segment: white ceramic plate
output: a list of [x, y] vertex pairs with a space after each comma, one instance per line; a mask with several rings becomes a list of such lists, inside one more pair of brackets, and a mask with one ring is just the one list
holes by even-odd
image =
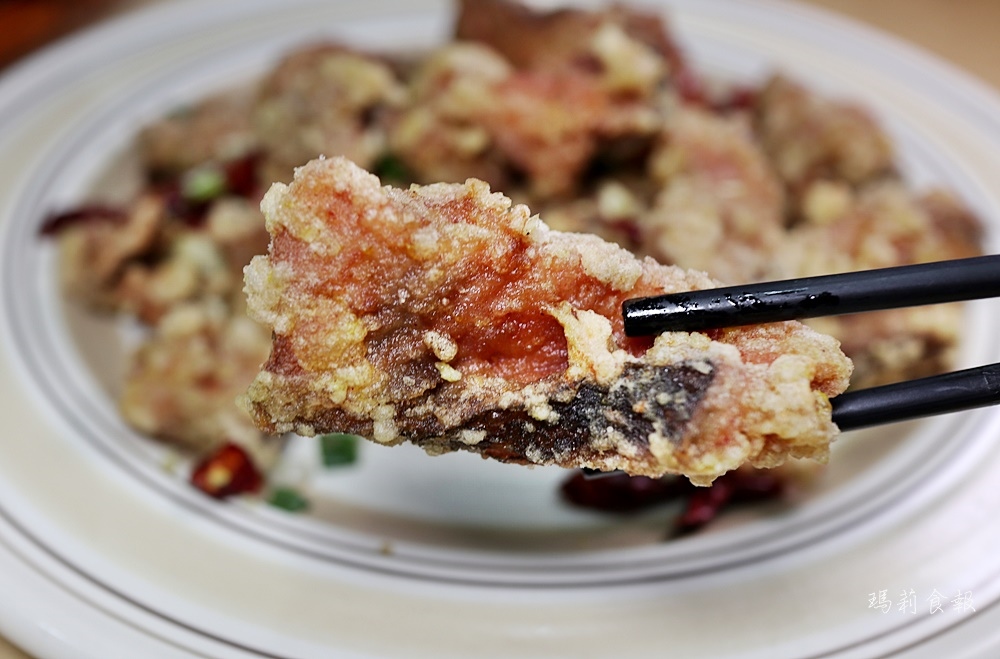
[[[85, 199], [143, 122], [209, 91], [252, 79], [291, 47], [312, 39], [332, 38], [380, 49], [427, 47], [447, 38], [449, 7], [432, 1], [370, 0], [362, 5], [315, 0], [200, 0], [167, 4], [101, 27], [26, 61], [0, 80], [0, 624], [0, 632], [45, 657], [614, 656], [752, 657], [993, 656], [1000, 650], [1000, 522], [1000, 489], [994, 485], [1000, 464], [1000, 413], [988, 409], [842, 439], [824, 485], [794, 509], [733, 516], [707, 533], [671, 543], [661, 543], [665, 512], [622, 520], [570, 510], [558, 503], [554, 489], [564, 472], [497, 465], [464, 454], [428, 459], [417, 450], [365, 447], [358, 468], [314, 474], [311, 445], [294, 445], [286, 479], [304, 478], [316, 508], [310, 517], [288, 515], [251, 501], [220, 503], [206, 499], [162, 466], [163, 450], [128, 430], [115, 414], [113, 388], [122, 350], [105, 322], [88, 319], [60, 301], [51, 247], [36, 236], [43, 215]], [[983, 87], [919, 52], [825, 15], [775, 2], [666, 1], [688, 54], [706, 71], [753, 80], [778, 67], [826, 92], [855, 99], [875, 110], [899, 144], [906, 175], [916, 184], [951, 187], [989, 221], [989, 251], [998, 251], [1000, 207], [1000, 102]], [[969, 304], [963, 365], [1000, 361], [996, 304]], [[892, 605], [883, 612], [868, 605], [883, 592]], [[899, 610], [913, 596], [913, 610]]]

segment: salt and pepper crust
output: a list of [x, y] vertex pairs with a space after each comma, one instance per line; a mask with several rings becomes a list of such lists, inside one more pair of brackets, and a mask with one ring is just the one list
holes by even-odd
[[256, 256], [244, 272], [250, 315], [273, 330], [272, 353], [241, 401], [260, 429], [272, 433], [353, 432], [385, 445], [411, 441], [433, 454], [466, 449], [504, 462], [620, 470], [652, 477], [675, 472], [703, 484], [744, 463], [770, 468], [793, 456], [824, 460], [837, 429], [831, 421], [829, 398], [845, 390], [852, 367], [835, 340], [794, 322], [694, 333], [667, 333], [653, 340], [625, 338], [619, 311], [623, 299], [716, 286], [707, 275], [640, 259], [593, 235], [558, 232], [480, 180], [393, 189], [343, 157], [315, 160], [298, 169], [291, 184], [275, 184], [261, 202], [271, 240], [268, 256]]

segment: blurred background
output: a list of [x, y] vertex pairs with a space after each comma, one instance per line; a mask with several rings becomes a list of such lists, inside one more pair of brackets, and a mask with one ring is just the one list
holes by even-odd
[[[924, 48], [1000, 90], [1000, 40], [995, 37], [1000, 24], [1000, 1], [990, 0], [798, 0], [802, 4], [823, 8], [892, 34]], [[117, 15], [170, 0], [0, 0], [0, 72], [49, 42], [103, 20], [108, 20]], [[5, 641], [0, 634], [0, 659], [23, 659], [27, 656]], [[649, 1], [633, 0], [632, 4], [653, 4]]]
[[[988, 0], [798, 0], [801, 4], [822, 7], [886, 31], [926, 48], [1000, 88], [1000, 40], [996, 39], [996, 31], [1000, 26], [1000, 1]], [[0, 0], [0, 68], [53, 39], [110, 16], [170, 0]], [[634, 4], [642, 5], [644, 0], [636, 0]]]

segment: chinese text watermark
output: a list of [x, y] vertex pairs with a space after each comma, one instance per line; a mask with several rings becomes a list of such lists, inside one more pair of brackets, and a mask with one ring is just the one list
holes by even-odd
[[901, 590], [893, 600], [888, 589], [877, 590], [868, 594], [868, 608], [885, 614], [894, 609], [901, 613], [915, 615], [919, 612], [924, 611], [931, 615], [945, 612], [949, 610], [961, 613], [974, 613], [976, 609], [971, 591], [959, 591], [954, 595], [949, 597], [934, 589], [925, 598], [912, 588]]

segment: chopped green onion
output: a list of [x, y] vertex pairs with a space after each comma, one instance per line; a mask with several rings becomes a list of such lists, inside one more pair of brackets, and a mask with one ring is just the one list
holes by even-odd
[[309, 508], [309, 501], [295, 490], [289, 487], [278, 487], [272, 491], [267, 501], [272, 506], [291, 512], [300, 512]]
[[350, 434], [335, 433], [319, 436], [319, 442], [322, 461], [325, 467], [332, 467], [352, 464], [356, 461], [358, 450], [358, 437]]
[[166, 115], [168, 119], [181, 120], [189, 117], [194, 113], [194, 108], [190, 105], [183, 105], [176, 107], [170, 111]]
[[206, 202], [221, 196], [227, 188], [225, 173], [217, 167], [210, 165], [203, 165], [190, 170], [183, 175], [181, 182], [181, 193], [184, 199], [193, 202]]
[[371, 169], [380, 179], [384, 183], [390, 182], [399, 184], [411, 182], [413, 178], [407, 167], [402, 160], [391, 154], [383, 154], [376, 162]]

